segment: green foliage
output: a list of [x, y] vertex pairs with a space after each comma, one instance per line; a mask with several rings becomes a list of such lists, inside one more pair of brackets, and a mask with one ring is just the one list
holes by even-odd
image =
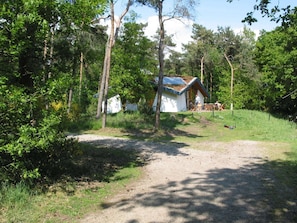
[[293, 114], [297, 112], [296, 101], [296, 94], [290, 94], [297, 89], [297, 77], [295, 68], [297, 51], [296, 50], [296, 34], [297, 36], [296, 27], [297, 21], [295, 13], [291, 17], [290, 25], [279, 27], [273, 31], [265, 33], [260, 37], [257, 43], [256, 57], [255, 59], [259, 67], [262, 74], [262, 80], [263, 90], [261, 96], [265, 101], [265, 106], [268, 110], [282, 114]]
[[[259, 89], [259, 76], [255, 65], [253, 59], [255, 44], [255, 34], [250, 30], [245, 28], [241, 34], [236, 34], [229, 27], [225, 28], [219, 27], [217, 31], [215, 32], [195, 23], [193, 26], [193, 40], [189, 44], [185, 45], [186, 52], [184, 55], [184, 62], [186, 65], [183, 72], [190, 75], [202, 78], [203, 83], [210, 95], [209, 101], [212, 102], [219, 101], [228, 107], [233, 100], [235, 108], [245, 108], [252, 109], [259, 108], [259, 98], [255, 99], [255, 95]], [[227, 56], [233, 67], [234, 74], [233, 91], [233, 97], [231, 100], [231, 74], [230, 67], [223, 54]], [[203, 73], [200, 72], [203, 67]]]
[[127, 100], [131, 103], [138, 103], [140, 99], [142, 99], [146, 97], [152, 89], [152, 85], [150, 83], [151, 76], [146, 73], [155, 73], [156, 61], [154, 58], [154, 54], [151, 50], [154, 43], [144, 36], [144, 31], [145, 25], [132, 22], [126, 22], [118, 39], [113, 51], [113, 57], [114, 59], [112, 63], [110, 84], [111, 88], [109, 92], [111, 95], [120, 94], [121, 100], [125, 103]]
[[[250, 12], [247, 13], [245, 18], [241, 21], [247, 23], [250, 25], [258, 21], [256, 17], [254, 15], [255, 11], [258, 11], [263, 17], [267, 17], [272, 21], [279, 23], [277, 22], [282, 22], [282, 24], [285, 24], [290, 23], [290, 14], [295, 11], [296, 11], [296, 7], [293, 6], [288, 3], [289, 4], [282, 7], [279, 6], [281, 5], [272, 1], [264, 0], [257, 0], [254, 5]], [[233, 2], [233, 0], [227, 0], [227, 2]]]
[[14, 139], [15, 132], [17, 132], [18, 127], [23, 123], [30, 118], [30, 110], [31, 110], [29, 101], [29, 97], [23, 93], [23, 89], [11, 86], [6, 85], [6, 81], [3, 77], [0, 80], [0, 122], [2, 123], [0, 127], [1, 131], [0, 132], [1, 137], [0, 140], [0, 146], [4, 145], [8, 142]]
[[47, 177], [51, 178], [60, 173], [60, 171], [63, 167], [63, 163], [72, 156], [77, 148], [75, 141], [70, 139], [66, 139], [64, 135], [61, 131], [61, 119], [54, 114], [45, 115], [43, 119], [39, 119], [38, 122], [32, 122], [29, 124], [23, 124], [11, 134], [10, 140], [6, 141], [0, 148], [1, 162], [1, 181], [18, 182], [22, 181], [27, 182], [34, 182], [34, 179], [38, 179], [42, 176], [43, 178]]
[[62, 101], [65, 105], [69, 87], [74, 89], [75, 93], [77, 88], [73, 87], [77, 85], [78, 80], [75, 76], [78, 64], [78, 59], [83, 48], [89, 62], [95, 62], [94, 52], [98, 52], [98, 49], [92, 49], [90, 41], [81, 41], [84, 32], [98, 36], [102, 35], [103, 29], [90, 28], [91, 21], [105, 9], [105, 1], [96, 0], [92, 1], [81, 0], [72, 2], [66, 1], [45, 0], [45, 1], [19, 0], [15, 1], [4, 1], [0, 9], [0, 75], [0, 119], [1, 125], [0, 130], [0, 181], [16, 183], [22, 181], [31, 183], [60, 175], [60, 170], [64, 168], [62, 164], [72, 156], [77, 148], [75, 141], [67, 139], [63, 133], [68, 120], [78, 117], [80, 94], [74, 94], [77, 108], [67, 117], [65, 107], [58, 110], [52, 109], [51, 103]]

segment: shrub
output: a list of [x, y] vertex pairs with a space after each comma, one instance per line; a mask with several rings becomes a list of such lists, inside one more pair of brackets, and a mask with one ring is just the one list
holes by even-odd
[[44, 179], [48, 177], [52, 177], [60, 173], [64, 164], [75, 152], [78, 147], [76, 141], [66, 138], [63, 132], [67, 118], [65, 111], [60, 104], [56, 104], [56, 109], [45, 109], [46, 101], [42, 93], [31, 93], [25, 89], [10, 85], [8, 85], [6, 79], [0, 78], [0, 170], [0, 178], [1, 182], [13, 183], [15, 184], [19, 182], [33, 183], [37, 180]]
[[78, 147], [76, 142], [72, 139], [67, 139], [63, 133], [61, 126], [62, 118], [54, 113], [44, 114], [42, 119], [41, 119], [29, 124], [22, 124], [10, 137], [6, 138], [5, 143], [2, 144], [0, 148], [0, 161], [1, 165], [0, 170], [1, 174], [0, 179], [3, 182], [10, 182], [15, 183], [20, 182], [33, 183], [38, 179], [43, 179], [57, 175], [63, 167], [63, 163], [73, 155]]

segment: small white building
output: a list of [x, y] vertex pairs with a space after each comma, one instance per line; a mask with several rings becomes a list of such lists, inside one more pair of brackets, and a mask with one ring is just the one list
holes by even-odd
[[[163, 77], [163, 91], [162, 96], [161, 107], [160, 112], [178, 112], [190, 110], [194, 106], [196, 94], [200, 97], [200, 101], [202, 108], [204, 105], [204, 99], [208, 96], [208, 92], [200, 81], [197, 77], [186, 76], [182, 76], [178, 77]], [[157, 100], [157, 92], [153, 104], [153, 109], [156, 110]], [[158, 76], [155, 80], [155, 85], [158, 85]]]
[[[122, 109], [122, 105], [120, 95], [117, 95], [112, 97], [107, 100], [107, 113], [110, 114], [117, 113], [121, 111]], [[102, 113], [104, 110], [104, 102], [102, 102]]]

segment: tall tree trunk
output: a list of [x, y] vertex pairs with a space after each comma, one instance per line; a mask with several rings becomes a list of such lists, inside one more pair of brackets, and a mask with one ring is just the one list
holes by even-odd
[[[71, 84], [68, 95], [67, 111], [68, 115], [71, 111], [72, 102], [73, 94], [73, 88], [72, 84]], [[76, 77], [75, 76], [77, 63], [77, 58], [74, 56], [72, 68], [72, 78]]]
[[111, 23], [110, 34], [106, 45], [104, 63], [99, 93], [98, 98], [97, 114], [96, 118], [100, 118], [101, 114], [102, 106], [102, 102], [104, 102], [104, 108], [102, 122], [102, 128], [106, 128], [107, 113], [107, 109], [108, 91], [109, 83], [110, 71], [111, 57], [112, 49], [114, 42], [114, 6], [113, 1], [110, 2], [111, 16]]
[[159, 8], [159, 23], [160, 29], [159, 34], [160, 32], [159, 39], [159, 49], [158, 47], [159, 65], [158, 85], [157, 96], [157, 101], [155, 117], [155, 131], [157, 131], [160, 127], [160, 118], [161, 102], [163, 90], [163, 86], [164, 68], [164, 40], [165, 36], [164, 23], [162, 15], [163, 7], [163, 1], [161, 1], [160, 0], [158, 10]]
[[210, 76], [210, 88], [209, 86], [210, 97], [209, 101], [213, 100], [212, 99], [213, 85], [213, 75], [211, 71]]
[[71, 110], [71, 106], [72, 102], [73, 92], [72, 88], [69, 89], [68, 97], [67, 110], [68, 115], [69, 114]]
[[[46, 84], [48, 76], [47, 73], [48, 69], [47, 68], [47, 56], [48, 46], [48, 42], [47, 37], [48, 39], [48, 33], [47, 33], [44, 41], [43, 54], [43, 73], [44, 71], [43, 79], [42, 79], [44, 83], [45, 84]], [[45, 98], [45, 107], [47, 111], [49, 107], [49, 104], [46, 96]]]
[[[104, 110], [102, 120], [102, 128], [104, 128], [106, 127], [107, 113], [107, 108], [108, 102], [107, 104], [108, 98], [108, 89], [109, 85], [110, 69], [111, 59], [112, 47], [114, 40], [114, 32], [112, 31], [110, 35], [110, 40], [109, 42], [107, 52], [109, 53], [105, 56], [107, 56], [106, 73], [106, 77], [104, 89], [104, 93], [103, 97], [104, 101]], [[112, 20], [111, 18], [112, 24], [114, 24], [113, 19]], [[112, 27], [114, 31], [114, 26], [112, 26]], [[112, 11], [114, 11], [113, 9]], [[111, 17], [113, 18], [113, 16]]]
[[84, 55], [82, 51], [80, 54], [80, 75], [79, 90], [79, 103], [81, 104], [82, 87], [83, 71], [83, 65]]
[[104, 62], [102, 75], [101, 78], [100, 82], [100, 86], [98, 86], [98, 101], [96, 118], [99, 119], [101, 115], [102, 105], [103, 100], [104, 102], [104, 109], [102, 123], [102, 128], [105, 128], [106, 124], [107, 114], [107, 99], [109, 85], [110, 69], [111, 59], [112, 47], [114, 46], [116, 38], [117, 37], [121, 22], [123, 18], [129, 10], [129, 7], [133, 4], [132, 0], [128, 0], [126, 7], [124, 11], [120, 17], [116, 22], [116, 33], [115, 31], [115, 27], [114, 6], [114, 0], [110, 1], [111, 17], [111, 23], [110, 34], [106, 45]]
[[[50, 67], [52, 64], [53, 59], [54, 41], [54, 25], [52, 25], [50, 29], [50, 44], [49, 61], [47, 57], [48, 53], [48, 44], [47, 37], [48, 39], [48, 35], [47, 33], [46, 38], [44, 41], [43, 58], [43, 64], [44, 75], [43, 79], [45, 83], [51, 78], [51, 72]], [[45, 105], [47, 111], [49, 108], [49, 102], [47, 97], [45, 100]]]
[[[54, 33], [55, 35], [54, 30], [54, 25], [52, 25], [51, 30], [51, 38], [50, 53], [50, 59], [49, 66], [52, 66], [53, 59], [54, 43]], [[51, 71], [51, 69], [49, 69], [48, 75], [48, 79], [50, 79], [52, 74]]]
[[203, 85], [203, 80], [204, 66], [204, 55], [201, 59], [201, 76], [200, 80]]
[[231, 72], [231, 76], [230, 89], [230, 101], [231, 99], [230, 106], [230, 110], [233, 111], [233, 85], [234, 73], [234, 69], [232, 64], [230, 60], [226, 54], [224, 54], [225, 57], [230, 67]]
[[106, 44], [105, 55], [104, 60], [103, 69], [100, 81], [98, 87], [98, 98], [97, 111], [96, 118], [99, 119], [101, 115], [102, 105], [104, 90], [104, 88], [106, 80], [106, 73], [107, 59], [109, 39], [108, 40]]

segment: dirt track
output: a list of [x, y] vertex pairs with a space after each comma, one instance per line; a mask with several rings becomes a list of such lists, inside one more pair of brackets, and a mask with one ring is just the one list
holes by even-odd
[[224, 143], [212, 142], [198, 144], [199, 148], [190, 149], [184, 144], [161, 144], [119, 139], [106, 138], [90, 135], [81, 135], [79, 140], [122, 148], [138, 148], [150, 160], [145, 167], [145, 175], [140, 181], [128, 186], [124, 191], [105, 202], [101, 211], [89, 214], [82, 218], [80, 222], [130, 223], [205, 222], [294, 222], [296, 212], [296, 203], [291, 202], [288, 209], [277, 212], [278, 201], [271, 192], [275, 190], [275, 180], [272, 173], [265, 164], [267, 160], [265, 156], [265, 149], [261, 143], [250, 141], [239, 141]]

